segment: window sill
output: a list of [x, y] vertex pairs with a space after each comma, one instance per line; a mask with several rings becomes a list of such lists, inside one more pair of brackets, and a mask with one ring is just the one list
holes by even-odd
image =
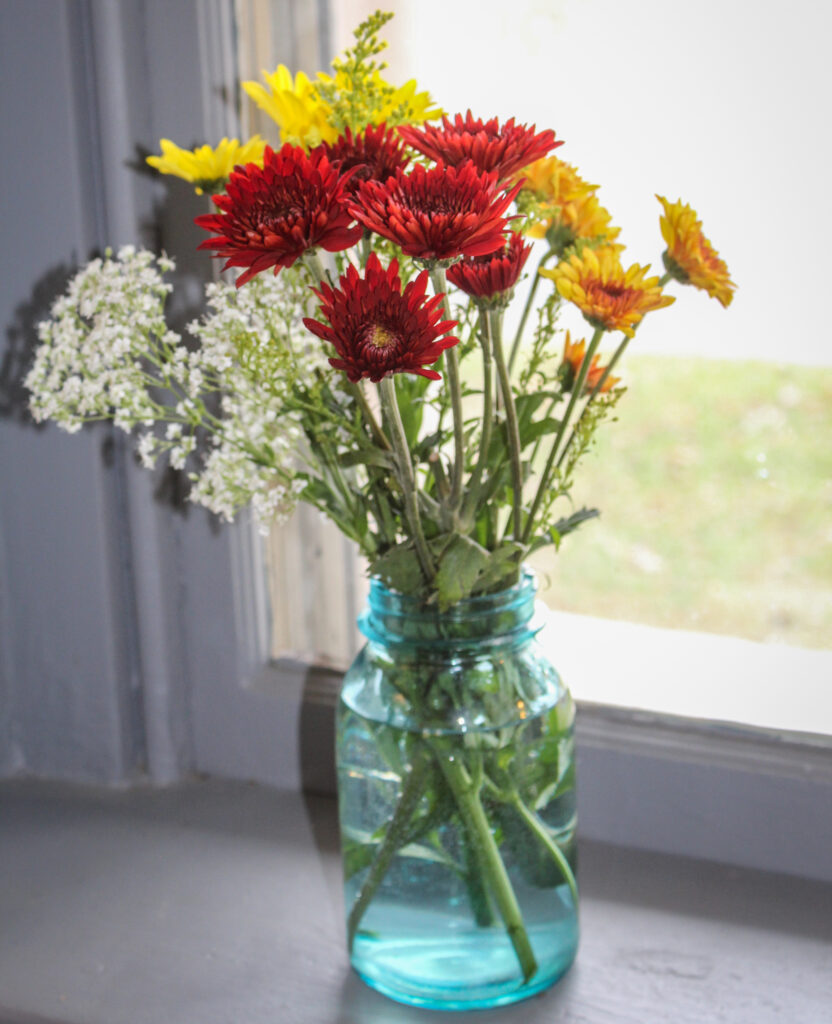
[[[334, 800], [214, 780], [161, 790], [108, 791], [16, 780], [0, 785], [0, 1004], [0, 1024], [226, 1024], [231, 1021], [295, 1024], [395, 1024], [425, 1020], [424, 1012], [395, 1005], [364, 986], [349, 969], [345, 954]], [[530, 1002], [486, 1015], [489, 1021], [546, 1022], [558, 1019], [594, 1024], [649, 1021], [653, 1024], [709, 1024], [727, 1020], [802, 1024], [824, 1019], [829, 1006], [829, 942], [832, 937], [832, 886], [585, 841], [581, 848], [582, 944], [576, 966], [557, 988]], [[460, 1014], [434, 1013], [430, 1020], [462, 1021]]]
[[812, 650], [777, 644], [764, 644], [740, 638], [663, 628], [548, 610], [541, 640], [577, 699], [595, 704], [636, 708], [656, 713], [736, 724], [747, 727], [826, 736], [832, 747], [832, 650]]

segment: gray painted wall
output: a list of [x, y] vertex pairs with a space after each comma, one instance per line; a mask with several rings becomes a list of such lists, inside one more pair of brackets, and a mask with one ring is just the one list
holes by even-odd
[[[107, 244], [142, 242], [180, 253], [180, 316], [200, 295], [199, 278], [211, 270], [193, 250], [200, 234], [191, 221], [202, 206], [185, 186], [177, 191], [136, 168], [164, 135], [188, 142], [233, 130], [233, 113], [217, 86], [235, 71], [228, 66], [229, 40], [216, 39], [218, 26], [231, 26], [231, 0], [5, 0], [0, 9], [0, 121], [5, 178], [1, 197], [5, 244], [0, 289], [0, 529], [0, 775], [23, 772], [109, 782], [129, 780], [145, 769], [158, 781], [173, 779], [193, 765], [193, 753], [188, 714], [188, 673], [182, 593], [183, 539], [192, 520], [157, 493], [166, 481], [137, 468], [125, 437], [100, 426], [69, 436], [51, 427], [37, 428], [28, 419], [19, 379], [30, 360], [36, 325], [73, 270]], [[216, 548], [229, 543], [229, 538], [207, 531]], [[199, 557], [206, 557], [203, 521]]]
[[[166, 136], [186, 146], [239, 133], [236, 109], [236, 44], [233, 0], [5, 0], [0, 5], [0, 129], [5, 154], [26, 154], [26, 160], [8, 159], [1, 220], [9, 238], [0, 282], [0, 311], [5, 326], [0, 345], [0, 776], [21, 773], [120, 784], [147, 775], [153, 782], [168, 783], [195, 769], [296, 787], [299, 783], [296, 730], [303, 671], [265, 670], [273, 688], [260, 686], [268, 650], [263, 559], [247, 523], [223, 528], [203, 510], [183, 504], [171, 474], [152, 475], [136, 465], [128, 438], [100, 425], [73, 435], [31, 424], [18, 382], [31, 356], [35, 327], [73, 270], [107, 245], [136, 242], [177, 255], [178, 271], [171, 320], [179, 327], [197, 312], [211, 262], [195, 246], [204, 236], [192, 219], [208, 206], [183, 183], [151, 173], [142, 160]], [[296, 10], [305, 0], [274, 0], [275, 27]], [[274, 62], [289, 59], [294, 41], [286, 34], [274, 39]], [[325, 1], [317, 0], [318, 19], [325, 24]], [[275, 700], [274, 685], [293, 698]]]

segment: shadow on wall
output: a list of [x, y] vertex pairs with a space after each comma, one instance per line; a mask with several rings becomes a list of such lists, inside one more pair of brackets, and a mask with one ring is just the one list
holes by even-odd
[[65, 289], [75, 270], [64, 264], [59, 264], [47, 271], [35, 284], [30, 297], [17, 306], [6, 332], [6, 342], [0, 363], [0, 418], [11, 419], [36, 428], [43, 428], [44, 424], [36, 424], [29, 411], [29, 396], [23, 381], [32, 363], [38, 342], [38, 324], [47, 317], [54, 301]]
[[[168, 326], [181, 335], [184, 343], [190, 347], [194, 344], [185, 327], [204, 312], [204, 286], [213, 276], [212, 262], [196, 248], [205, 235], [194, 225], [194, 218], [210, 207], [206, 197], [197, 197], [188, 183], [172, 178], [162, 178], [144, 162], [149, 150], [137, 145], [135, 157], [124, 163], [137, 175], [154, 179], [165, 188], [163, 198], [155, 202], [149, 216], [140, 224], [141, 243], [158, 253], [167, 248], [178, 264], [172, 276], [174, 287], [167, 304]], [[66, 289], [73, 276], [83, 263], [71, 264], [61, 263], [48, 270], [35, 284], [29, 297], [17, 306], [7, 329], [5, 344], [0, 355], [0, 418], [10, 419], [33, 429], [47, 429], [48, 423], [36, 423], [29, 410], [29, 394], [24, 383], [39, 344], [38, 324], [48, 318], [53, 303]], [[187, 472], [162, 464], [154, 471], [154, 495], [157, 502], [186, 517], [191, 507], [187, 499], [190, 487]], [[96, 424], [84, 428], [98, 430], [101, 436], [101, 457], [107, 466], [116, 465], [119, 449], [133, 450], [132, 440], [119, 438], [111, 426]], [[172, 238], [178, 243], [173, 252], [165, 244]], [[94, 259], [102, 250], [96, 249], [88, 253], [87, 259]]]

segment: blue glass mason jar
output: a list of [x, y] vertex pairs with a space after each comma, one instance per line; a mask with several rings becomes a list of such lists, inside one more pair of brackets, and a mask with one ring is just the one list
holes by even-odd
[[392, 591], [374, 579], [359, 626], [367, 641], [344, 679], [338, 713], [337, 762], [348, 942], [352, 964], [368, 985], [401, 1002], [435, 1008], [460, 1009], [498, 1006], [532, 996], [557, 981], [573, 962], [578, 942], [578, 896], [575, 878], [575, 779], [572, 702], [568, 691], [536, 640], [534, 576], [524, 571], [518, 584], [499, 593], [465, 600], [444, 613]]

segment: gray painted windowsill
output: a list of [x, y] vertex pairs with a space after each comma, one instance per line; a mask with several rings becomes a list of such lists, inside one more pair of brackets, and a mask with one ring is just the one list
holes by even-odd
[[577, 963], [563, 982], [545, 995], [504, 1010], [461, 1014], [430, 1013], [394, 1004], [365, 987], [350, 970], [345, 956], [334, 800], [238, 783], [197, 781], [167, 789], [106, 790], [20, 780], [0, 783], [0, 1024], [412, 1024], [417, 1021], [560, 1022], [567, 1024], [770, 1024], [815, 1024], [828, 1019], [832, 998], [832, 885], [591, 842], [581, 844], [582, 944]]

